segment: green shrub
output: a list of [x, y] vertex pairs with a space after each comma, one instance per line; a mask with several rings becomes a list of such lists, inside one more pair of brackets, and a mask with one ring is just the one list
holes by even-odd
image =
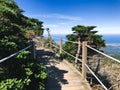
[[0, 82], [0, 90], [22, 90], [27, 84], [28, 86], [31, 81], [30, 79], [22, 79], [18, 80], [17, 78], [12, 78], [14, 79], [7, 79]]

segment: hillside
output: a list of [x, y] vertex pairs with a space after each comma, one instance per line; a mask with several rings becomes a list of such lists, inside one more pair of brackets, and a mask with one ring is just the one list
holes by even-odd
[[108, 44], [106, 48], [104, 48], [104, 52], [107, 54], [108, 54], [113, 57], [119, 59], [120, 59], [120, 45], [118, 44], [109, 44], [109, 46]]

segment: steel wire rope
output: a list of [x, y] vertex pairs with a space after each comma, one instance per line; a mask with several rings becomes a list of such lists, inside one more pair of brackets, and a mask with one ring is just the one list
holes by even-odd
[[[89, 67], [86, 63], [85, 65], [87, 68], [98, 81], [102, 86], [105, 90], [108, 90], [106, 87], [101, 81], [94, 73]], [[74, 58], [76, 58], [76, 57], [62, 49], [63, 52], [69, 55]], [[81, 63], [82, 61], [82, 60], [78, 58], [77, 58]], [[52, 46], [54, 46], [59, 49], [61, 49], [55, 45]]]
[[108, 90], [106, 87], [101, 81], [95, 74], [89, 67], [86, 63], [85, 65], [87, 68], [98, 81], [102, 86], [105, 90]]
[[120, 60], [119, 60], [108, 55], [102, 52], [97, 50], [98, 49], [93, 48], [88, 45], [86, 45], [87, 47], [99, 53], [99, 54], [103, 54], [102, 55], [107, 57], [119, 63], [120, 63]]
[[[81, 63], [82, 61], [82, 60], [78, 58], [77, 58], [71, 54], [62, 49], [63, 52], [76, 59], [80, 61]], [[61, 49], [55, 45], [52, 46], [54, 46], [59, 49]]]
[[33, 45], [29, 45], [29, 46], [17, 52], [6, 57], [0, 60], [0, 64], [1, 63], [9, 59], [10, 58], [11, 58], [21, 52], [31, 47]]

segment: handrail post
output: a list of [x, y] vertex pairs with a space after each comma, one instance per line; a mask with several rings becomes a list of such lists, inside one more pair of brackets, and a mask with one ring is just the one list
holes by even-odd
[[52, 51], [52, 37], [50, 37], [50, 51]]
[[33, 41], [31, 42], [32, 46], [31, 49], [32, 47], [32, 55], [35, 60], [36, 56], [36, 52], [35, 47], [35, 42]]
[[62, 53], [62, 38], [60, 38], [60, 56]]
[[78, 48], [75, 60], [75, 63], [77, 63], [80, 52], [80, 47], [81, 45], [80, 38], [78, 38]]
[[83, 42], [82, 45], [82, 77], [85, 81], [86, 77], [86, 75], [87, 69], [85, 65], [87, 62], [87, 46], [86, 48], [87, 42]]

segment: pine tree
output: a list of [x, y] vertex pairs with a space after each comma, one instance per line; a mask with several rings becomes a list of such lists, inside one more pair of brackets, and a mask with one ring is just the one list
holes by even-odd
[[[78, 42], [78, 38], [80, 38], [80, 42], [83, 43], [81, 42], [87, 41], [88, 45], [90, 45], [90, 46], [95, 48], [99, 50], [101, 47], [105, 47], [105, 40], [102, 39], [102, 35], [98, 35], [97, 32], [99, 31], [96, 31], [93, 29], [97, 27], [95, 26], [91, 26], [77, 25], [78, 26], [74, 26], [72, 29], [73, 33], [71, 34], [69, 34], [66, 36], [68, 40], [76, 42]], [[75, 56], [78, 48], [78, 45], [74, 43], [68, 42], [66, 42], [63, 46], [64, 50], [68, 51], [69, 52]], [[88, 51], [89, 54], [93, 54], [93, 51], [89, 50]]]

